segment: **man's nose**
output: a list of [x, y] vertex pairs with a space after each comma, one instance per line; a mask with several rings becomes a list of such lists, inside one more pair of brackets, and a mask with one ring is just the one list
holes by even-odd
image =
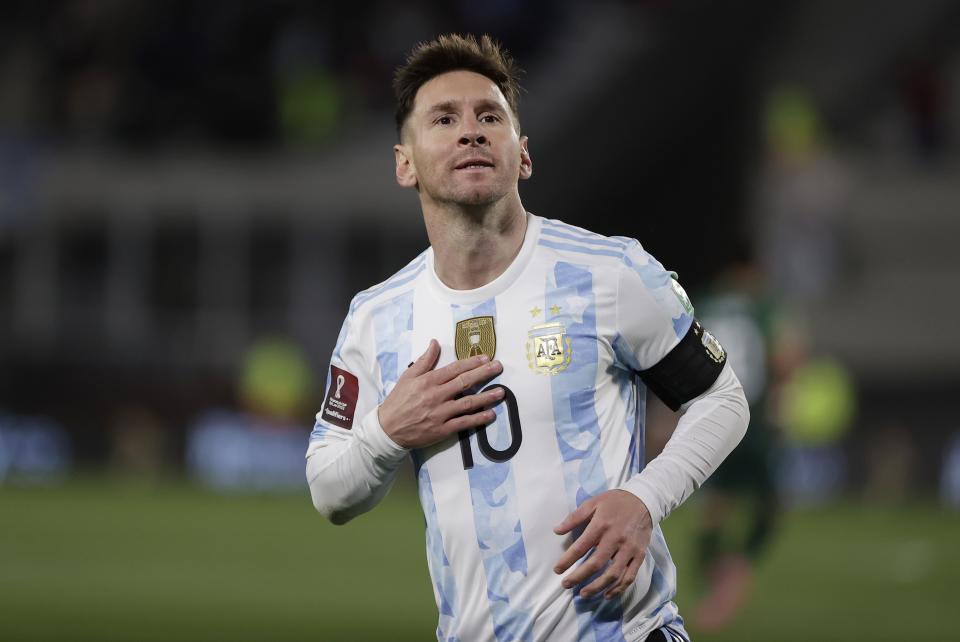
[[465, 125], [458, 142], [462, 146], [481, 146], [487, 144], [487, 139], [479, 130], [475, 122], [468, 125]]

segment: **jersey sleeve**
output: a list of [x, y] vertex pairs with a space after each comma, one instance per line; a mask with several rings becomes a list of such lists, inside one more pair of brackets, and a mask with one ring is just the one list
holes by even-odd
[[617, 302], [617, 334], [613, 345], [618, 359], [641, 376], [646, 384], [673, 410], [684, 409], [684, 414], [663, 452], [621, 487], [641, 499], [649, 510], [653, 524], [658, 524], [704, 482], [742, 438], [749, 420], [749, 410], [740, 384], [726, 360], [726, 355], [714, 337], [695, 320], [693, 306], [676, 278], [634, 240], [625, 253], [619, 279]]
[[645, 371], [656, 365], [677, 345], [690, 329], [693, 322], [693, 307], [676, 278], [676, 274], [668, 271], [636, 241], [631, 239], [623, 257], [623, 263], [619, 270], [616, 304], [616, 334], [613, 347], [620, 362], [638, 373]]
[[674, 273], [668, 272], [635, 242], [626, 253], [619, 283], [617, 302], [617, 318], [618, 332], [615, 344], [619, 358], [637, 371], [644, 382], [668, 407], [676, 411], [684, 404], [703, 393], [716, 381], [726, 361], [726, 353], [714, 336], [693, 317], [693, 307]]
[[620, 487], [641, 499], [649, 511], [653, 525], [657, 525], [699, 488], [741, 440], [747, 429], [750, 413], [742, 387], [729, 365], [725, 363], [723, 369], [709, 390], [685, 405], [684, 413], [663, 451], [638, 473]]
[[379, 386], [377, 382], [374, 355], [367, 355], [361, 325], [351, 312], [344, 321], [331, 357], [326, 380], [324, 399], [311, 433], [308, 454], [327, 443], [348, 438], [355, 424], [379, 404]]
[[378, 416], [378, 409], [381, 402], [381, 388], [377, 380], [377, 366], [370, 333], [364, 331], [364, 327], [352, 305], [351, 311], [344, 322], [330, 361], [323, 405], [317, 414], [307, 451], [306, 473], [314, 505], [320, 513], [335, 523], [343, 523], [375, 506], [387, 493], [395, 478], [398, 467], [409, 452], [391, 440], [381, 427]]

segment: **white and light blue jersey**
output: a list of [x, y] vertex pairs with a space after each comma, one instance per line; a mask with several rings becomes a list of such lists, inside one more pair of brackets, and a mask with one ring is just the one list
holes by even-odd
[[[602, 236], [556, 221], [530, 215], [520, 254], [500, 277], [475, 291], [448, 289], [435, 275], [432, 250], [428, 250], [388, 280], [355, 296], [334, 350], [326, 400], [311, 437], [308, 457], [328, 445], [349, 441], [376, 420], [376, 408], [391, 391], [402, 371], [436, 338], [442, 346], [438, 368], [473, 350], [485, 351], [503, 363], [503, 372], [492, 382], [508, 389], [507, 400], [497, 406], [497, 420], [486, 428], [411, 452], [426, 524], [426, 552], [439, 614], [438, 639], [473, 641], [610, 640], [633, 642], [664, 625], [683, 630], [674, 602], [676, 571], [658, 525], [635, 583], [619, 599], [579, 598], [578, 588], [564, 589], [552, 569], [573, 539], [556, 535], [552, 529], [586, 499], [622, 486], [642, 469], [646, 389], [636, 374], [658, 363], [690, 329], [693, 309], [669, 273], [633, 239]], [[384, 487], [357, 501], [369, 510], [387, 491]]]

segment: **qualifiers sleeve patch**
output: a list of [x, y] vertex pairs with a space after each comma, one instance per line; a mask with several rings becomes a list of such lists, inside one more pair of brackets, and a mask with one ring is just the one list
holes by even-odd
[[322, 416], [324, 420], [336, 426], [346, 429], [351, 429], [353, 422], [359, 390], [359, 383], [357, 377], [347, 371], [331, 365], [330, 386], [323, 407]]

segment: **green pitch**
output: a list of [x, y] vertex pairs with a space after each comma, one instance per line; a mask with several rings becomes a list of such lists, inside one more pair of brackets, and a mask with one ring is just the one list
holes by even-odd
[[[434, 639], [435, 615], [423, 548], [422, 519], [412, 487], [400, 487], [374, 512], [344, 527], [332, 527], [315, 514], [306, 495], [219, 495], [177, 484], [153, 487], [92, 480], [49, 489], [0, 488], [0, 640], [309, 640], [342, 641]], [[960, 639], [960, 615], [956, 606], [960, 579], [960, 516], [931, 506], [889, 507], [846, 504], [788, 513], [759, 574], [755, 598], [732, 629], [722, 636], [695, 636], [695, 640], [951, 640]], [[665, 530], [680, 571], [680, 612], [691, 605], [695, 580], [688, 575], [692, 519], [691, 507], [686, 507], [667, 521]]]

